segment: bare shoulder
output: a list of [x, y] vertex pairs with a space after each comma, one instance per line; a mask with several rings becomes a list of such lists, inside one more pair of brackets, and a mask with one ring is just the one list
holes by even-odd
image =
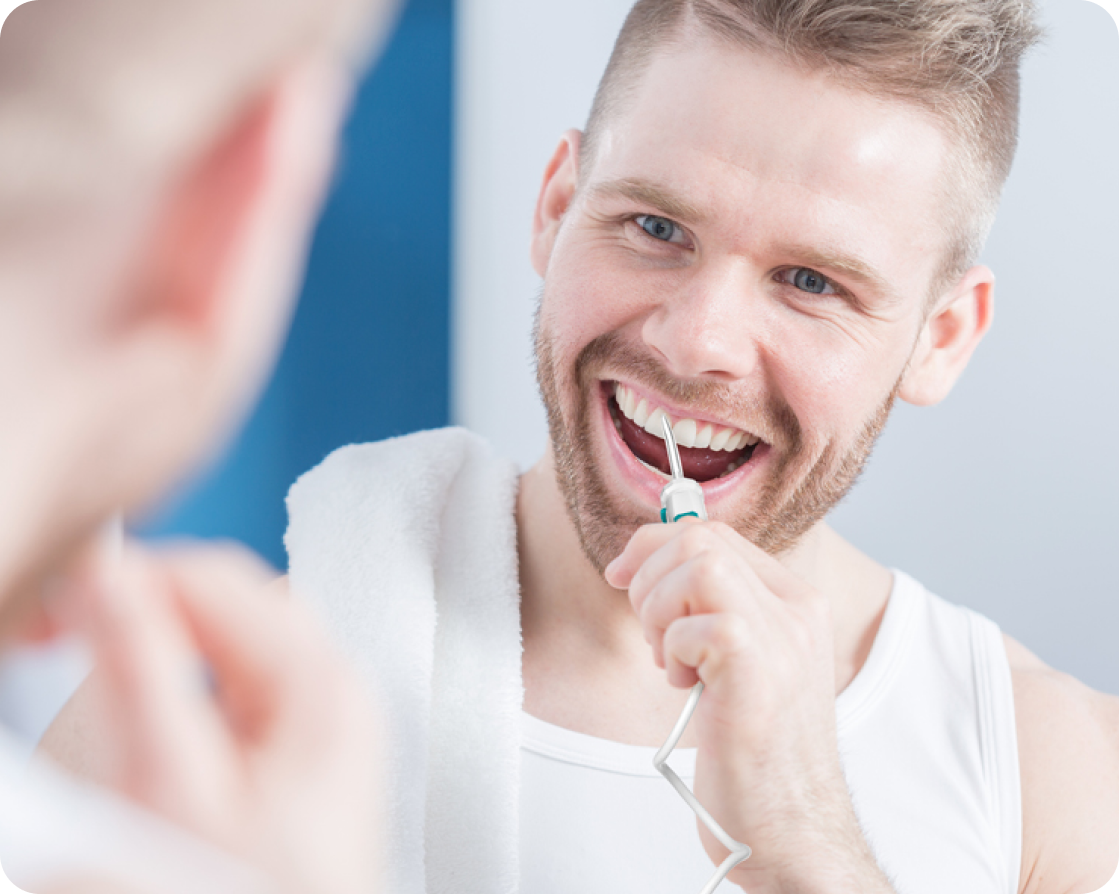
[[1096, 692], [1068, 675], [1055, 671], [1010, 637], [1004, 637], [1013, 680], [1022, 785], [1023, 829], [1023, 868], [1020, 887], [1021, 894], [1086, 894], [1096, 891], [1111, 879], [1119, 862], [1119, 698]]

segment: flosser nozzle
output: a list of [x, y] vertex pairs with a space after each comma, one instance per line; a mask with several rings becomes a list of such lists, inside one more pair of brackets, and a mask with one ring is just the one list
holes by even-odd
[[707, 517], [702, 489], [697, 482], [684, 476], [678, 449], [670, 421], [667, 414], [662, 414], [662, 424], [671, 474], [672, 478], [661, 491], [661, 520], [666, 523], [675, 522], [682, 518], [692, 516], [704, 521]]
[[671, 423], [667, 414], [662, 414], [662, 425], [671, 473], [672, 479], [680, 479], [684, 478], [678, 447], [676, 443]]

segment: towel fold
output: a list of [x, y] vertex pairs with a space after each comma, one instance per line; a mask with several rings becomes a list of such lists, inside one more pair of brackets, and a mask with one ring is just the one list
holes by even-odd
[[385, 722], [383, 751], [386, 776], [385, 850], [388, 888], [395, 894], [515, 894], [518, 888], [519, 719], [523, 698], [515, 511], [517, 472], [512, 464], [495, 456], [483, 440], [461, 429], [442, 429], [378, 443], [341, 448], [296, 483], [288, 496], [289, 526], [286, 536], [292, 591], [316, 607], [334, 637], [374, 691]]

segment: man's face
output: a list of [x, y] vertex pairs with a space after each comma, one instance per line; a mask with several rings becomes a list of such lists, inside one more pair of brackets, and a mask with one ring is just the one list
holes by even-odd
[[636, 526], [656, 520], [667, 466], [657, 410], [667, 411], [679, 435], [686, 474], [702, 482], [710, 517], [725, 521], [770, 552], [787, 551], [851, 486], [889, 412], [924, 321], [929, 289], [945, 246], [940, 205], [947, 140], [928, 115], [908, 104], [871, 98], [767, 56], [695, 37], [656, 56], [631, 98], [599, 134], [596, 156], [579, 175], [578, 191], [551, 232], [539, 231], [534, 249], [538, 267], [547, 267], [537, 334], [538, 365], [560, 484], [590, 560], [600, 569], [619, 553]]

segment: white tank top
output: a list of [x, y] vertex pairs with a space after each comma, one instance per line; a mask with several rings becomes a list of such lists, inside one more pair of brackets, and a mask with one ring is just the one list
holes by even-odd
[[[903, 573], [895, 572], [892, 594], [866, 664], [836, 702], [839, 745], [855, 808], [874, 853], [899, 892], [910, 894], [1018, 894], [1021, 849], [1020, 786], [1011, 676], [1002, 638], [996, 624], [971, 611], [942, 601]], [[648, 894], [696, 894], [714, 870], [699, 842], [693, 813], [651, 765], [656, 748], [622, 745], [562, 729], [523, 715], [521, 802], [521, 894], [614, 894], [625, 890]], [[670, 761], [689, 785], [694, 781], [695, 749], [679, 749]], [[740, 889], [724, 881], [717, 891], [729, 893]]]

